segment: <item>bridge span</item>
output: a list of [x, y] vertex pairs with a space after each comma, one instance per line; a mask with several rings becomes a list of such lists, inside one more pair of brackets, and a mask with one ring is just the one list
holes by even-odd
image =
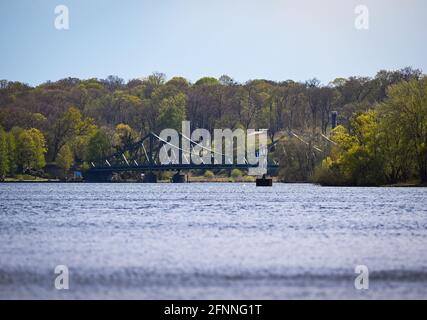
[[[239, 164], [225, 158], [224, 153], [222, 163], [216, 163], [214, 156], [215, 151], [200, 145], [199, 142], [194, 141], [184, 136], [184, 137], [190, 141], [190, 146], [199, 146], [211, 154], [212, 159], [211, 163], [195, 164], [187, 160], [191, 155], [186, 153], [181, 146], [173, 145], [162, 139], [154, 133], [150, 133], [139, 141], [130, 146], [126, 150], [122, 150], [106, 158], [90, 163], [91, 167], [84, 175], [85, 181], [92, 182], [111, 182], [113, 178], [114, 174], [119, 174], [125, 172], [133, 172], [143, 174], [143, 182], [152, 183], [158, 182], [156, 172], [167, 171], [172, 171], [176, 172], [172, 180], [174, 182], [185, 182], [185, 176], [181, 171], [198, 170], [231, 170], [236, 169], [245, 170], [258, 167], [258, 164], [250, 164], [245, 159], [245, 164]], [[167, 144], [170, 145], [177, 153], [175, 159], [179, 159], [179, 161], [172, 161], [166, 164], [159, 163], [159, 153], [162, 147]], [[268, 175], [276, 172], [278, 168], [278, 163], [272, 159], [268, 158], [267, 168]], [[268, 145], [268, 151], [275, 144]]]

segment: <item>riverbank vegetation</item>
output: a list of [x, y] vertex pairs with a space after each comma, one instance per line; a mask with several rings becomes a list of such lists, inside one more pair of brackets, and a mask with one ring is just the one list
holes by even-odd
[[339, 126], [332, 131], [331, 138], [334, 143], [328, 156], [322, 162], [315, 172], [314, 180], [323, 184], [344, 185], [367, 185], [394, 184], [412, 179], [416, 179], [424, 183], [427, 181], [427, 78], [402, 82], [389, 87], [387, 98], [373, 109], [353, 116], [348, 127]]
[[[305, 82], [256, 80], [238, 83], [228, 76], [203, 78], [193, 83], [181, 77], [175, 77], [167, 80], [164, 74], [155, 73], [145, 78], [126, 81], [112, 75], [106, 79], [90, 79], [84, 80], [69, 78], [32, 87], [21, 82], [0, 81], [0, 180], [25, 174], [45, 178], [70, 178], [73, 171], [86, 171], [92, 162], [98, 161], [117, 151], [126, 152], [127, 147], [151, 131], [158, 133], [164, 128], [180, 129], [182, 120], [189, 120], [194, 128], [205, 128], [211, 131], [215, 128], [269, 129], [269, 141], [277, 141], [273, 155], [280, 160], [279, 179], [286, 182], [303, 182], [312, 181], [327, 185], [378, 185], [402, 183], [408, 181], [427, 182], [427, 80], [420, 70], [406, 68], [398, 71], [380, 71], [374, 78], [362, 77], [339, 78], [324, 86], [316, 78]], [[331, 131], [331, 114], [334, 110], [337, 114], [338, 126]], [[245, 172], [234, 172], [233, 179], [244, 179]], [[205, 179], [214, 179], [213, 173], [202, 173]]]

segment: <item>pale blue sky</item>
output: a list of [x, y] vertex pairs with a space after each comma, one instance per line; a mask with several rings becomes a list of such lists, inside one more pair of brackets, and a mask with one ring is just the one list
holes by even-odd
[[[165, 72], [168, 78], [179, 74], [193, 81], [203, 76], [219, 76], [226, 73], [241, 82], [259, 77], [274, 80], [304, 80], [315, 77], [326, 83], [336, 78], [357, 75], [373, 76], [379, 69], [396, 69], [408, 66], [420, 68], [427, 72], [427, 0], [177, 0], [0, 0], [0, 79], [16, 80], [34, 84], [67, 77], [89, 78], [93, 77], [104, 78], [110, 74], [117, 75], [127, 80], [148, 75], [154, 71]], [[59, 31], [54, 28], [54, 8], [60, 4], [68, 5], [70, 12], [70, 31]], [[366, 31], [356, 30], [354, 8], [359, 4], [367, 5], [370, 11], [370, 29]]]

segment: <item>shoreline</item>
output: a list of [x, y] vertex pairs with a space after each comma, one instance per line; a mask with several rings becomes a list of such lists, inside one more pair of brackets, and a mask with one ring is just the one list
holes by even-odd
[[[426, 188], [427, 184], [417, 183], [400, 183], [387, 185], [371, 186], [334, 185], [322, 185], [311, 182], [285, 182], [277, 180], [273, 178], [273, 183], [288, 184], [310, 184], [317, 185], [321, 187], [339, 187], [366, 188]], [[50, 184], [76, 184], [81, 183], [90, 184], [96, 183], [129, 184], [145, 184], [140, 181], [125, 181], [103, 182], [75, 181], [51, 180], [17, 180], [10, 179], [12, 180], [0, 181], [0, 184], [17, 184], [28, 183], [35, 184], [33, 183]], [[206, 179], [195, 179], [187, 181], [182, 184], [191, 183], [215, 183], [217, 184], [222, 183], [233, 184], [231, 183], [244, 184], [250, 184], [255, 183], [255, 180], [251, 181], [247, 181], [241, 180], [231, 181], [228, 179], [214, 179], [210, 180]], [[159, 184], [174, 184], [172, 181], [162, 180], [157, 182]]]

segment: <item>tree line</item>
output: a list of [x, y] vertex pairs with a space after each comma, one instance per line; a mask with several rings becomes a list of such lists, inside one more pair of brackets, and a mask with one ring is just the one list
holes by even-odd
[[393, 184], [414, 179], [423, 183], [427, 183], [427, 77], [422, 78], [424, 79], [405, 81], [390, 86], [385, 100], [366, 112], [354, 115], [351, 119], [348, 127], [339, 126], [331, 132], [331, 139], [335, 142], [328, 155], [317, 169], [314, 180], [323, 184], [344, 185], [370, 185]]
[[[301, 83], [290, 80], [280, 82], [260, 79], [239, 83], [227, 75], [218, 78], [204, 77], [193, 83], [182, 77], [174, 77], [168, 80], [163, 73], [154, 73], [148, 77], [127, 81], [112, 75], [104, 79], [85, 79], [68, 78], [53, 82], [47, 82], [35, 87], [19, 82], [0, 80], [0, 178], [27, 172], [42, 174], [47, 165], [55, 165], [66, 174], [71, 170], [86, 170], [90, 162], [98, 161], [117, 151], [125, 151], [127, 147], [151, 131], [157, 133], [166, 128], [180, 129], [182, 120], [190, 120], [193, 128], [204, 128], [211, 131], [215, 128], [268, 129], [270, 142], [275, 142], [275, 156], [281, 158], [279, 176], [284, 182], [315, 181], [326, 184], [345, 184], [358, 185], [392, 183], [414, 179], [425, 181], [426, 156], [426, 79], [420, 70], [408, 67], [397, 71], [379, 71], [374, 78], [362, 77], [339, 78], [323, 86], [316, 78]], [[331, 111], [337, 111], [339, 126], [331, 131]]]

